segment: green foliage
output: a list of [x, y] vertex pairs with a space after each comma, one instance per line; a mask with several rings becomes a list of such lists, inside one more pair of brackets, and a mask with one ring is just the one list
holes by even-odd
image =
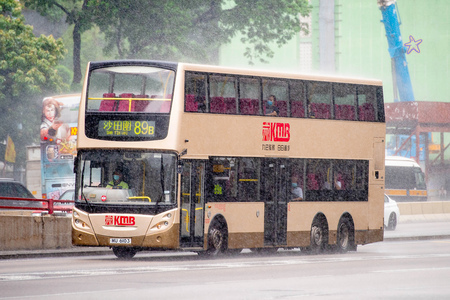
[[90, 0], [89, 4], [95, 17], [93, 21], [99, 26], [104, 33], [108, 44], [104, 52], [108, 54], [115, 48], [120, 58], [143, 58], [200, 61], [209, 63], [217, 61], [217, 49], [238, 33], [243, 35], [242, 42], [249, 45], [245, 53], [249, 60], [269, 58], [273, 56], [273, 52], [267, 45], [273, 41], [279, 46], [286, 43], [297, 33], [301, 30], [307, 31], [306, 25], [300, 23], [299, 15], [305, 16], [309, 14], [310, 8], [307, 0], [237, 0], [233, 1], [223, 0], [212, 0], [208, 1], [198, 0], [183, 1], [171, 0], [158, 0], [149, 2], [145, 0]]
[[37, 141], [40, 115], [37, 111], [41, 110], [37, 98], [42, 99], [43, 93], [60, 93], [66, 88], [55, 67], [60, 59], [62, 59], [65, 52], [64, 46], [61, 40], [56, 40], [51, 36], [47, 37], [43, 35], [35, 37], [32, 31], [32, 27], [24, 24], [24, 19], [21, 12], [21, 6], [16, 0], [0, 0], [0, 119], [2, 123], [0, 127], [0, 142], [10, 135], [16, 146], [17, 162], [25, 164], [25, 146]]
[[274, 42], [279, 46], [283, 45], [301, 30], [308, 29], [299, 20], [299, 15], [307, 16], [311, 9], [306, 0], [161, 0], [22, 0], [28, 8], [35, 9], [44, 15], [57, 15], [56, 9], [66, 15], [66, 23], [73, 24], [73, 56], [74, 84], [79, 84], [81, 80], [81, 70], [82, 52], [80, 34], [97, 25], [103, 33], [106, 43], [103, 47], [104, 55], [122, 59], [135, 58], [162, 60], [178, 60], [208, 63], [217, 63], [218, 48], [239, 33], [243, 36], [242, 42], [248, 45], [245, 54], [250, 61], [258, 59], [263, 61], [273, 56], [273, 50], [267, 45]]

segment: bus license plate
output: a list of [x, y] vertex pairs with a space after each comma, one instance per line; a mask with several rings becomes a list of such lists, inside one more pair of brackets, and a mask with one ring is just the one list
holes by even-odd
[[131, 238], [110, 238], [110, 244], [131, 244]]

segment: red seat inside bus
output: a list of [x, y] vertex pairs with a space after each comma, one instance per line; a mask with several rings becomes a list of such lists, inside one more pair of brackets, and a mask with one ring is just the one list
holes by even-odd
[[287, 101], [277, 101], [276, 106], [278, 107], [279, 111], [279, 116], [286, 117], [287, 117]]
[[139, 99], [137, 100], [132, 100], [132, 106], [134, 109], [134, 111], [144, 111], [147, 106], [148, 106], [149, 102], [149, 100], [142, 100], [150, 97], [148, 96], [150, 95], [136, 95], [135, 98]]
[[305, 117], [305, 114], [304, 105], [302, 101], [292, 101], [291, 104], [291, 116], [293, 117], [297, 117], [301, 118]]
[[120, 100], [118, 101], [119, 103], [117, 111], [134, 111], [134, 108], [131, 98], [134, 98], [134, 94], [130, 93], [123, 93], [118, 96], [121, 98], [129, 98], [126, 100]]
[[323, 103], [311, 103], [310, 106], [312, 115], [316, 118], [323, 119], [329, 119], [331, 116], [331, 108], [329, 104]]
[[225, 107], [224, 98], [222, 97], [211, 97], [210, 108], [210, 112], [213, 113], [224, 113], [225, 111]]
[[317, 179], [317, 175], [312, 173], [311, 173], [307, 175], [307, 186], [308, 190], [319, 190], [319, 183]]
[[369, 103], [364, 103], [363, 105], [359, 107], [359, 119], [362, 121], [375, 121], [375, 112], [373, 104]]
[[195, 95], [191, 94], [186, 94], [185, 97], [185, 111], [193, 112], [197, 112], [198, 108], [198, 104], [195, 100]]
[[355, 107], [351, 105], [335, 105], [335, 118], [341, 120], [354, 120], [355, 118]]
[[236, 98], [232, 97], [226, 97], [228, 98], [224, 98], [225, 108], [225, 113], [228, 114], [235, 114], [237, 113]]
[[[115, 111], [116, 107], [116, 100], [114, 99], [104, 99], [106, 100], [102, 100], [99, 107], [99, 111]], [[103, 98], [116, 98], [116, 97], [115, 93], [104, 93], [103, 96]]]
[[241, 114], [252, 115], [257, 115], [259, 110], [259, 103], [258, 99], [254, 99], [245, 98], [241, 99], [240, 100], [240, 110]]

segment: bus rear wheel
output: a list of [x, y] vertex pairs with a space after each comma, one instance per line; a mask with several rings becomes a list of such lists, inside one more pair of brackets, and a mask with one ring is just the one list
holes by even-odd
[[339, 222], [338, 226], [337, 235], [337, 243], [338, 251], [342, 253], [344, 253], [350, 250], [354, 247], [353, 228], [350, 221], [346, 218], [344, 218]]
[[127, 247], [112, 247], [113, 252], [117, 258], [122, 259], [130, 259], [134, 257], [136, 255], [137, 251], [135, 248]]

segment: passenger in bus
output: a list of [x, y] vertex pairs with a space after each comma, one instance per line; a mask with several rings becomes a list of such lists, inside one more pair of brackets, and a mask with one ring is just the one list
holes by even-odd
[[115, 170], [113, 174], [113, 180], [109, 182], [106, 188], [119, 189], [129, 189], [129, 187], [127, 183], [122, 180], [123, 179], [123, 175], [120, 170]]
[[275, 105], [276, 103], [276, 98], [274, 95], [270, 95], [267, 101], [267, 104], [265, 114], [269, 116], [278, 116], [279, 114], [279, 108]]
[[339, 190], [343, 189], [342, 179], [342, 175], [340, 174], [335, 174], [334, 185], [335, 190]]
[[[341, 175], [335, 174], [334, 177], [334, 189], [337, 190], [341, 190], [342, 188], [342, 182]], [[332, 188], [331, 183], [327, 180], [326, 180], [323, 186], [323, 189], [327, 190], [331, 190]]]
[[291, 190], [292, 200], [297, 200], [295, 201], [302, 200], [303, 200], [303, 192], [301, 187], [299, 186], [298, 185], [298, 176], [294, 175], [291, 178]]

